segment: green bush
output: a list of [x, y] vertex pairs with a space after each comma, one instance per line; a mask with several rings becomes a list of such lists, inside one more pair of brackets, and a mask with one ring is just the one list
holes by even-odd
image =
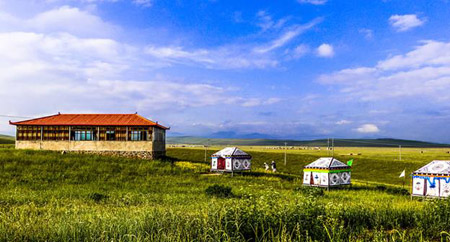
[[387, 189], [387, 192], [391, 194], [406, 195], [410, 195], [409, 191], [407, 189], [395, 187], [391, 187]]
[[302, 186], [294, 189], [295, 191], [299, 192], [304, 195], [309, 196], [319, 197], [324, 195], [324, 191], [323, 188], [317, 187], [306, 186]]
[[225, 197], [233, 197], [232, 188], [227, 186], [215, 184], [210, 186], [205, 190], [205, 193], [210, 196], [220, 197], [224, 198]]
[[107, 200], [105, 199], [109, 198], [109, 196], [101, 193], [95, 193], [97, 192], [89, 194], [89, 198], [93, 200], [98, 203], [103, 200]]
[[384, 185], [377, 185], [376, 184], [375, 189], [381, 191], [386, 191], [387, 187]]
[[403, 188], [394, 187], [390, 187], [383, 185], [378, 185], [374, 188], [377, 190], [385, 192], [390, 194], [399, 195], [408, 195], [410, 194], [408, 190]]

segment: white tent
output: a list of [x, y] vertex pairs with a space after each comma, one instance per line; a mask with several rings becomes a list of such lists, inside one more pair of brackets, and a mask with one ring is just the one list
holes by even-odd
[[351, 167], [334, 158], [330, 157], [323, 157], [315, 161], [304, 167], [303, 173], [304, 171], [303, 185], [312, 186], [316, 186], [327, 187], [343, 185], [351, 185]]
[[435, 160], [413, 172], [413, 178], [412, 195], [415, 196], [442, 197], [448, 197], [450, 194], [450, 160]]
[[251, 156], [237, 147], [227, 147], [217, 152], [212, 155], [211, 166], [211, 171], [222, 171], [226, 172], [243, 171], [251, 169]]

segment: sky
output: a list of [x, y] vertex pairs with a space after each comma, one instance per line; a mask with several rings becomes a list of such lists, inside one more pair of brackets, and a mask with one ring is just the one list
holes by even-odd
[[171, 128], [167, 135], [176, 136], [232, 137], [261, 137], [283, 139], [351, 138], [398, 138], [450, 143], [450, 2], [446, 0], [427, 1], [381, 0], [253, 0], [244, 1], [224, 0], [0, 0], [0, 134], [14, 134], [14, 127], [7, 122], [59, 113], [138, 113]]

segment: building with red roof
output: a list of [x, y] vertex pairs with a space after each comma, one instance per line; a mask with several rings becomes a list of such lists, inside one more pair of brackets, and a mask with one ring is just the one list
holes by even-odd
[[34, 149], [84, 152], [101, 153], [124, 154], [128, 156], [135, 156], [147, 158], [155, 158], [165, 155], [165, 133], [169, 128], [152, 121], [137, 114], [59, 114], [16, 122], [9, 123], [16, 126], [16, 149]]

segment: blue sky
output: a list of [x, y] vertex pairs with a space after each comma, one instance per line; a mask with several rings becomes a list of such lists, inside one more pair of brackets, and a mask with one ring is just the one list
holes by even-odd
[[[263, 137], [304, 139], [325, 138], [370, 138], [385, 137], [450, 142], [450, 93], [446, 90], [450, 89], [450, 3], [444, 0], [428, 1], [376, 0], [367, 1], [309, 0], [266, 1], [200, 0], [182, 1], [136, 0], [0, 0], [0, 114], [10, 116], [35, 117], [57, 113], [138, 113], [171, 127], [170, 135], [187, 135], [210, 136], [219, 133], [237, 137]], [[20, 118], [0, 117], [0, 133], [14, 134], [14, 129], [6, 121]]]

